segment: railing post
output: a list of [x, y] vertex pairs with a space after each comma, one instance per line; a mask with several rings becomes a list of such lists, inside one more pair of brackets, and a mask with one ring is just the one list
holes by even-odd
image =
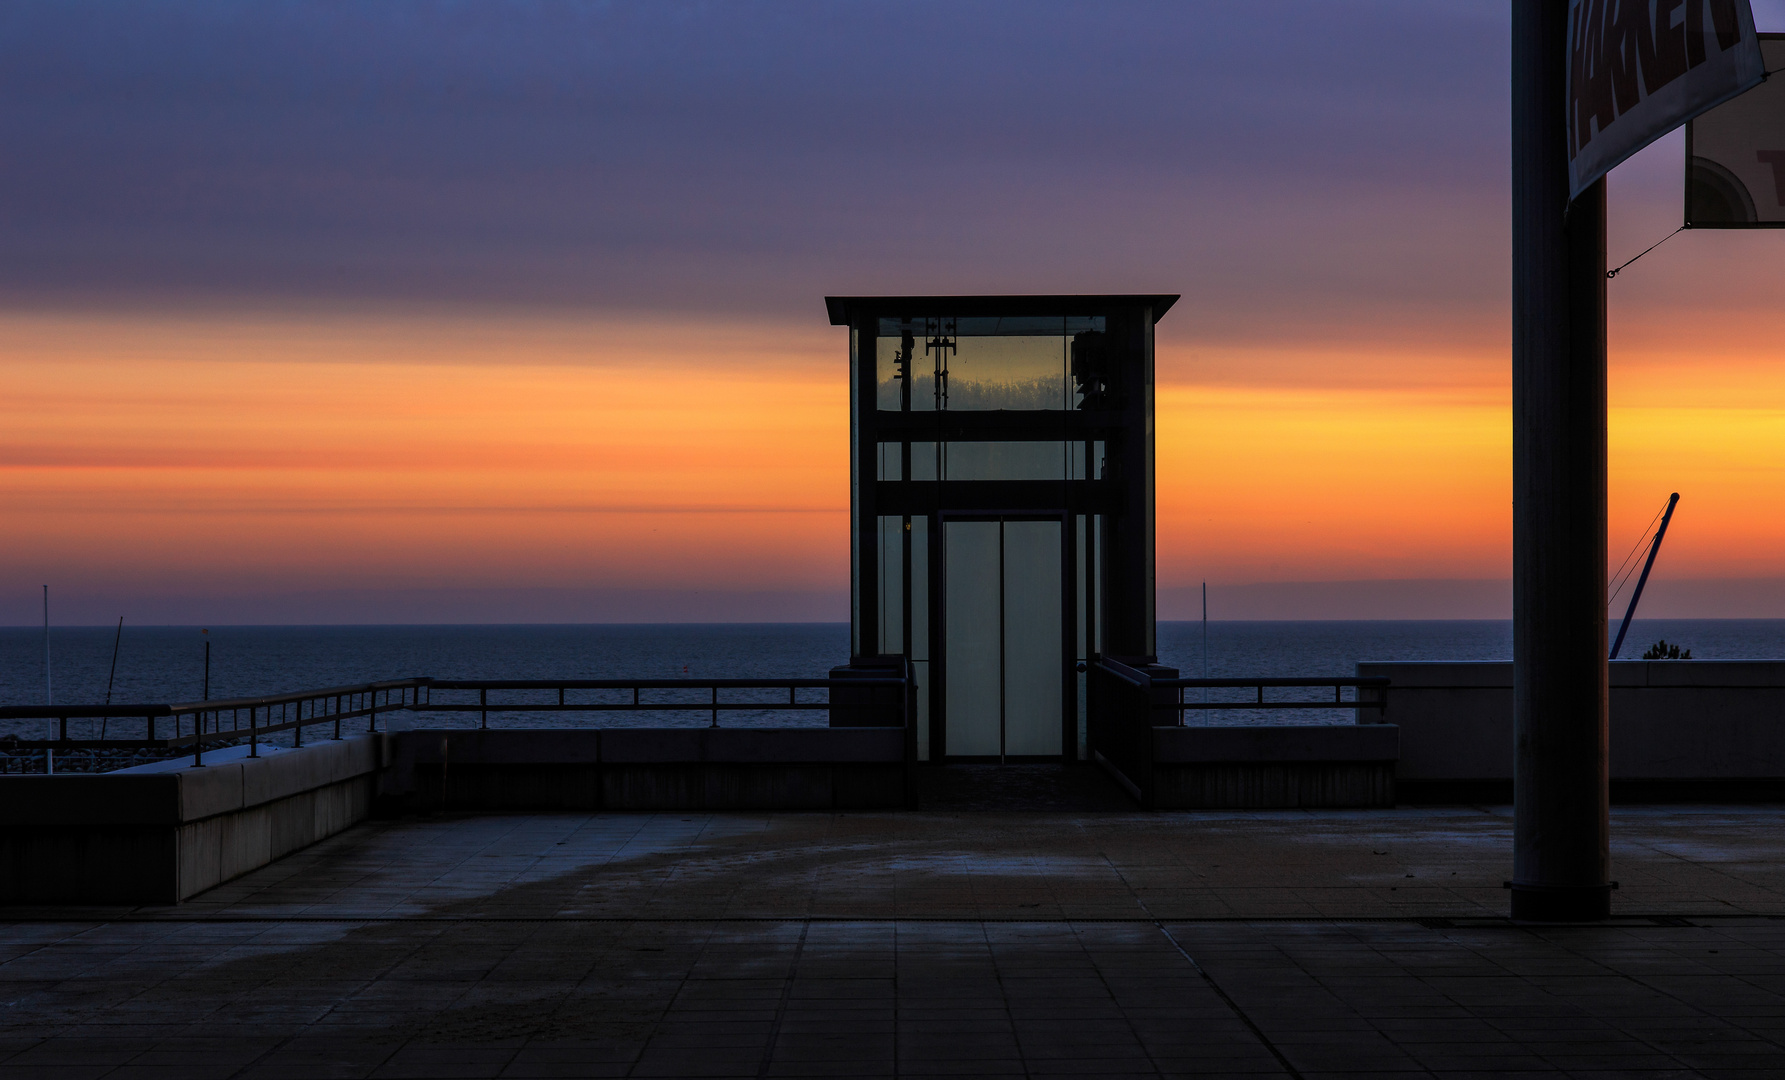
[[194, 767], [202, 767], [203, 719], [202, 709], [195, 717], [194, 750]]
[[334, 739], [339, 741], [342, 737], [341, 720], [340, 695], [336, 694], [334, 700]]
[[294, 730], [294, 748], [302, 748], [303, 722], [303, 703], [301, 699], [294, 703], [296, 726]]
[[714, 728], [718, 727], [718, 688], [715, 684], [711, 689], [711, 693], [712, 709], [710, 726]]
[[480, 698], [480, 728], [487, 729], [487, 688], [480, 688], [479, 692]]
[[376, 691], [374, 688], [369, 695], [369, 707], [368, 712], [369, 726], [368, 730], [375, 733], [377, 731], [376, 724], [377, 706]]
[[[249, 706], [250, 716], [250, 758], [258, 758], [258, 734], [256, 717], [258, 712], [258, 706]], [[269, 707], [269, 721], [270, 719], [270, 705]]]

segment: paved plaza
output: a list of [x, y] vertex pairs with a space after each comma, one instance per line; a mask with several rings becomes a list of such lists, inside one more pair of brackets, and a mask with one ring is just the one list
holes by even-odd
[[954, 809], [862, 814], [449, 814], [366, 824], [175, 908], [0, 912], [0, 1077], [1123, 1076], [1780, 1076], [1785, 1068], [1785, 809], [1699, 806], [1614, 808], [1615, 919], [1603, 926], [1527, 927], [1506, 922], [1511, 812], [1505, 807], [1405, 808], [1391, 811], [1146, 814], [1122, 809]]

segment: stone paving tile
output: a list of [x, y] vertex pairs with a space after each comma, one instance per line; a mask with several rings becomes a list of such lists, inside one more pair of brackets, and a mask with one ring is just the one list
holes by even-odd
[[[171, 911], [69, 911], [54, 921], [0, 921], [0, 1079], [37, 1075], [442, 1076], [1285, 1075], [1285, 1060], [1307, 1075], [1778, 1075], [1785, 1058], [1785, 924], [1784, 813], [1766, 808], [1619, 808], [1620, 911], [1697, 917], [1591, 927], [1515, 928], [1501, 920], [1508, 824], [1503, 810], [1455, 808], [1371, 814], [577, 815], [444, 816], [358, 828]], [[768, 921], [677, 921], [745, 913]]]

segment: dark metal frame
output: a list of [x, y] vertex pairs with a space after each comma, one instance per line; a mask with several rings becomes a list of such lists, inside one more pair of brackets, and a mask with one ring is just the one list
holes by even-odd
[[[1087, 635], [1103, 630], [1103, 647], [1125, 655], [1151, 655], [1154, 649], [1152, 328], [1179, 297], [1165, 294], [1065, 296], [828, 297], [831, 323], [850, 327], [852, 358], [852, 657], [860, 661], [884, 652], [879, 604], [880, 517], [929, 519], [929, 758], [946, 759], [942, 528], [944, 520], [1045, 518], [1060, 521], [1063, 533], [1062, 721], [1061, 758], [1077, 758], [1077, 619], [1090, 618]], [[907, 410], [911, 386], [902, 388], [900, 411], [878, 409], [879, 318], [947, 319], [1035, 317], [1104, 317], [1122, 392], [1116, 407], [1027, 411]], [[1058, 441], [1087, 447], [1086, 478], [1030, 481], [941, 481], [912, 479], [909, 447], [914, 442]], [[1078, 556], [1076, 520], [1082, 514], [1091, 533], [1086, 545], [1094, 557], [1087, 567], [1086, 613], [1079, 610], [1075, 576]], [[912, 655], [910, 530], [906, 529], [901, 571], [905, 593], [902, 650]], [[901, 443], [899, 480], [879, 480], [879, 449], [885, 440]], [[1088, 450], [1101, 441], [1114, 472], [1100, 470]], [[1094, 654], [1098, 644], [1092, 636], [1086, 650]]]

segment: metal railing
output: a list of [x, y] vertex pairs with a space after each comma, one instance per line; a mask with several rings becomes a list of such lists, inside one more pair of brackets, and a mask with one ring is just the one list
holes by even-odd
[[[480, 727], [487, 727], [489, 713], [584, 712], [667, 712], [707, 714], [710, 727], [719, 727], [720, 713], [830, 710], [834, 706], [827, 695], [826, 700], [800, 700], [798, 691], [867, 688], [906, 688], [907, 680], [897, 677], [836, 680], [825, 678], [788, 679], [524, 680], [426, 680], [427, 696], [413, 711], [427, 713], [478, 713]], [[490, 700], [491, 691], [556, 692], [556, 701]], [[764, 698], [740, 699], [735, 695], [727, 699], [722, 691], [785, 691], [786, 700]], [[433, 701], [433, 691], [477, 691], [477, 701]], [[569, 699], [571, 690], [622, 695], [619, 700], [592, 698], [579, 701]], [[896, 717], [886, 726], [903, 726], [904, 707], [902, 702], [880, 706]], [[647, 700], [644, 691], [665, 691], [655, 700]], [[701, 693], [705, 699], [689, 699], [689, 693]]]
[[[254, 697], [169, 704], [67, 705], [0, 707], [0, 719], [49, 719], [59, 722], [58, 739], [19, 739], [11, 745], [18, 750], [192, 749], [196, 764], [201, 764], [205, 744], [247, 742], [252, 756], [258, 754], [260, 740], [274, 734], [291, 730], [295, 746], [303, 745], [304, 730], [319, 725], [333, 726], [332, 738], [342, 738], [344, 722], [365, 718], [368, 731], [376, 731], [380, 714], [413, 708], [430, 679], [402, 679]], [[70, 720], [100, 721], [99, 736], [90, 738], [70, 737]], [[122, 726], [134, 721], [143, 723], [143, 738], [109, 738], [112, 722]], [[163, 737], [160, 724], [166, 719], [171, 731]]]
[[[1385, 677], [1260, 677], [1236, 679], [1193, 678], [1155, 679], [1150, 682], [1154, 689], [1176, 690], [1176, 702], [1163, 703], [1155, 702], [1152, 708], [1174, 710], [1177, 714], [1177, 724], [1182, 725], [1184, 710], [1364, 709], [1373, 708], [1380, 712], [1386, 709], [1389, 679]], [[1241, 688], [1255, 690], [1256, 698], [1250, 701], [1191, 701], [1185, 699], [1184, 690], [1197, 688]], [[1265, 700], [1266, 688], [1321, 688], [1332, 687], [1332, 700], [1319, 699]], [[1354, 689], [1353, 697], [1348, 700], [1342, 695], [1346, 687]], [[1362, 695], [1363, 690], [1375, 691], [1375, 697], [1366, 699]]]
[[[1137, 690], [1149, 692], [1150, 710], [1174, 712], [1176, 725], [1182, 726], [1186, 710], [1211, 710], [1375, 709], [1379, 712], [1386, 710], [1389, 679], [1385, 677], [1263, 677], [1241, 678], [1156, 678], [1120, 662], [1102, 658], [1096, 662], [1101, 671]], [[1253, 700], [1186, 700], [1184, 690], [1199, 689], [1247, 689], [1255, 691]], [[1288, 699], [1266, 700], [1265, 691], [1272, 688], [1329, 688], [1333, 689], [1332, 699]], [[1344, 697], [1345, 688], [1352, 688], [1353, 695], [1349, 700]], [[1167, 691], [1170, 699], [1162, 700], [1158, 691]]]
[[[913, 681], [908, 667], [903, 676], [853, 678], [721, 679], [466, 680], [419, 677], [247, 698], [171, 704], [0, 706], [0, 719], [47, 719], [59, 723], [59, 738], [12, 740], [10, 748], [21, 751], [190, 749], [199, 765], [207, 744], [248, 742], [251, 756], [257, 756], [261, 739], [289, 730], [295, 746], [303, 746], [305, 729], [328, 725], [333, 739], [342, 738], [346, 721], [366, 720], [366, 731], [377, 732], [379, 716], [401, 711], [417, 714], [477, 714], [479, 728], [488, 728], [490, 713], [675, 713], [704, 715], [712, 729], [720, 726], [721, 713], [803, 711], [846, 709], [858, 714], [886, 714], [885, 726], [907, 728], [907, 742], [915, 749]], [[99, 735], [87, 738], [69, 734], [70, 720], [98, 721]], [[112, 724], [142, 724], [142, 738], [110, 738]], [[435, 700], [435, 690], [446, 696], [475, 691], [476, 700]], [[846, 702], [834, 699], [834, 690], [848, 691]], [[522, 700], [502, 700], [502, 696], [519, 693]], [[821, 689], [825, 700], [813, 700]]]

